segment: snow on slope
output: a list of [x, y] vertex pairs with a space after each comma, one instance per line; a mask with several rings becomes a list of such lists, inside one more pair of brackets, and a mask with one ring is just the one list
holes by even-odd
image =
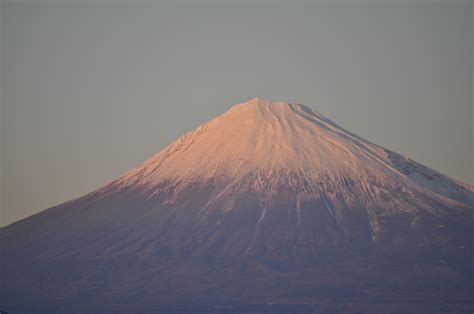
[[285, 175], [292, 174], [316, 188], [319, 181], [330, 179], [338, 182], [348, 177], [363, 182], [368, 180], [382, 182], [395, 186], [401, 184], [420, 189], [474, 205], [474, 199], [471, 187], [446, 177], [401, 156], [369, 142], [343, 129], [317, 112], [305, 106], [265, 100], [255, 98], [249, 101], [231, 107], [227, 112], [187, 133], [169, 145], [160, 152], [123, 176], [117, 181], [121, 185], [137, 185], [153, 186], [165, 180], [193, 181], [199, 179], [222, 177], [238, 180], [252, 174], [258, 174], [268, 178], [278, 173]]

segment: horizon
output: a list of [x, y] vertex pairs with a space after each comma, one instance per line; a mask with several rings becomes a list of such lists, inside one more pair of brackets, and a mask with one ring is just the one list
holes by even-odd
[[[214, 124], [223, 119], [227, 118], [230, 114], [234, 117], [238, 117], [244, 122], [254, 121], [250, 127], [254, 128], [257, 126], [267, 129], [267, 123], [274, 127], [275, 121], [269, 122], [273, 115], [277, 124], [281, 124], [280, 127], [285, 127], [281, 120], [294, 120], [294, 117], [288, 118], [288, 110], [284, 107], [289, 106], [291, 110], [289, 111], [291, 115], [297, 116], [294, 106], [302, 108], [302, 112], [307, 112], [308, 108], [313, 116], [313, 113], [317, 118], [332, 125], [334, 122], [318, 112], [318, 111], [303, 104], [295, 103], [279, 100], [270, 100], [259, 97], [254, 97], [249, 100], [232, 105], [222, 113], [200, 124], [191, 130], [185, 132], [165, 145], [163, 148], [114, 178], [108, 182], [76, 198], [66, 201], [65, 204], [73, 201], [93, 192], [99, 192], [111, 184], [122, 181], [128, 177], [132, 178], [137, 170], [150, 167], [155, 169], [156, 159], [163, 153], [167, 154], [165, 151], [176, 145], [182, 145], [181, 142], [185, 141], [190, 136], [195, 133], [199, 133], [205, 126]], [[300, 159], [296, 150], [283, 152], [283, 154], [274, 152], [270, 155], [269, 151], [274, 151], [269, 146], [266, 152], [256, 159], [262, 159], [262, 155], [268, 156], [264, 159], [267, 164], [271, 160], [278, 158], [286, 160], [281, 169], [289, 171], [291, 168], [287, 162], [295, 163], [303, 166], [312, 162], [320, 161], [324, 159], [331, 160], [338, 157], [336, 155], [329, 152], [319, 158], [313, 154], [311, 158], [306, 160]], [[236, 150], [245, 145], [252, 138], [256, 138], [257, 134], [252, 134], [251, 136], [243, 137], [232, 136], [237, 139], [237, 143], [231, 142], [232, 138], [224, 138], [220, 144], [214, 146], [222, 147], [223, 143], [228, 142], [228, 146], [232, 147]], [[389, 150], [382, 145], [368, 141], [351, 132], [340, 125], [334, 124], [340, 130], [350, 136], [354, 136], [354, 139], [360, 140], [383, 150], [389, 159], [391, 153], [398, 154]], [[191, 169], [202, 171], [209, 167], [205, 165], [196, 166], [198, 165], [185, 164], [178, 167], [171, 171], [172, 174], [179, 177], [178, 173], [181, 171], [187, 172]], [[240, 152], [236, 155], [247, 156], [249, 159], [245, 166], [248, 169], [244, 171], [251, 172], [253, 168], [251, 160], [255, 160], [258, 155], [255, 150], [250, 149], [245, 153]], [[196, 157], [198, 155], [193, 153], [191, 158], [215, 164], [216, 154], [209, 155], [209, 147], [207, 147], [204, 156]], [[292, 140], [296, 134], [300, 136], [297, 140], [303, 141], [297, 145], [303, 147], [309, 147], [304, 151], [307, 156], [310, 147], [316, 144], [316, 141], [312, 143], [305, 143], [300, 135], [304, 135], [294, 131], [293, 127], [289, 129]], [[228, 165], [225, 167], [231, 167], [232, 163], [232, 159], [236, 152], [224, 152], [224, 159], [219, 162]], [[282, 137], [274, 134], [265, 133], [264, 137], [273, 136], [269, 138], [267, 143], [272, 143], [271, 146], [275, 143], [272, 138], [282, 139]], [[207, 131], [207, 135], [220, 137], [223, 130], [220, 130], [212, 134]], [[277, 143], [285, 145], [294, 145], [295, 143], [289, 143], [288, 138]], [[238, 126], [224, 125], [227, 129], [234, 130], [238, 130]], [[248, 108], [258, 106], [258, 111], [249, 112]], [[199, 177], [207, 177], [211, 178], [216, 175], [209, 174], [205, 175], [201, 173]], [[7, 226], [28, 218], [32, 216], [28, 216], [6, 225]], [[242, 175], [234, 174], [231, 176], [235, 179]], [[474, 185], [460, 181], [464, 184], [469, 184], [474, 192]], [[311, 169], [307, 169], [305, 175], [306, 177]], [[294, 121], [296, 126], [298, 127], [299, 121]], [[429, 169], [434, 171], [434, 173], [438, 173], [437, 169]], [[412, 160], [411, 158], [401, 155], [408, 160]], [[447, 176], [451, 181], [456, 179]], [[262, 112], [262, 110], [269, 110], [269, 112]], [[57, 204], [52, 207], [58, 206], [63, 204]], [[318, 145], [317, 151], [321, 149]], [[38, 213], [43, 212], [41, 209]], [[302, 123], [299, 127], [303, 127]], [[262, 137], [261, 133], [258, 137]], [[160, 179], [152, 179], [156, 181]], [[152, 180], [149, 184], [153, 184]]]

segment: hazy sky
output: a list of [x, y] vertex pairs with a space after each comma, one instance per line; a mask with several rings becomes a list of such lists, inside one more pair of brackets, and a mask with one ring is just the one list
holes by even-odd
[[1, 163], [3, 224], [7, 224], [59, 203], [84, 194], [108, 182], [152, 155], [176, 137], [223, 112], [233, 104], [257, 97], [303, 103], [316, 109], [347, 129], [381, 145], [406, 155], [444, 173], [467, 182], [474, 183], [473, 158], [473, 16], [472, 1], [447, 0], [418, 2], [402, 1], [396, 2], [292, 4], [141, 4], [83, 3], [65, 4], [24, 1], [2, 3], [0, 53], [2, 62]]

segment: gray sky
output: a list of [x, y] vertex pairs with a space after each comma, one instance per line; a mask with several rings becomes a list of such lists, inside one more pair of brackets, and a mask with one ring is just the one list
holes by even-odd
[[7, 2], [2, 6], [0, 52], [2, 62], [1, 165], [3, 218], [0, 225], [7, 224], [59, 203], [82, 195], [108, 182], [155, 153], [176, 137], [223, 112], [231, 105], [256, 97], [302, 103], [316, 109], [347, 129], [376, 143], [406, 155], [455, 178], [473, 183], [473, 101], [473, 16], [472, 1], [394, 2], [291, 4], [126, 4], [60, 3]]

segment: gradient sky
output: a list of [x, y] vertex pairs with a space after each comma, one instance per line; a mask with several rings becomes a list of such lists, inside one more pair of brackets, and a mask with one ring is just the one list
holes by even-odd
[[82, 195], [105, 184], [154, 154], [179, 135], [220, 114], [233, 104], [257, 97], [301, 103], [316, 109], [347, 129], [371, 141], [410, 157], [457, 179], [474, 183], [473, 156], [473, 32], [473, 1], [442, 1], [342, 3], [290, 4], [110, 4], [9, 1], [2, 3], [0, 19], [1, 32], [0, 49], [2, 72], [1, 152], [0, 157], [2, 226], [59, 203]]

